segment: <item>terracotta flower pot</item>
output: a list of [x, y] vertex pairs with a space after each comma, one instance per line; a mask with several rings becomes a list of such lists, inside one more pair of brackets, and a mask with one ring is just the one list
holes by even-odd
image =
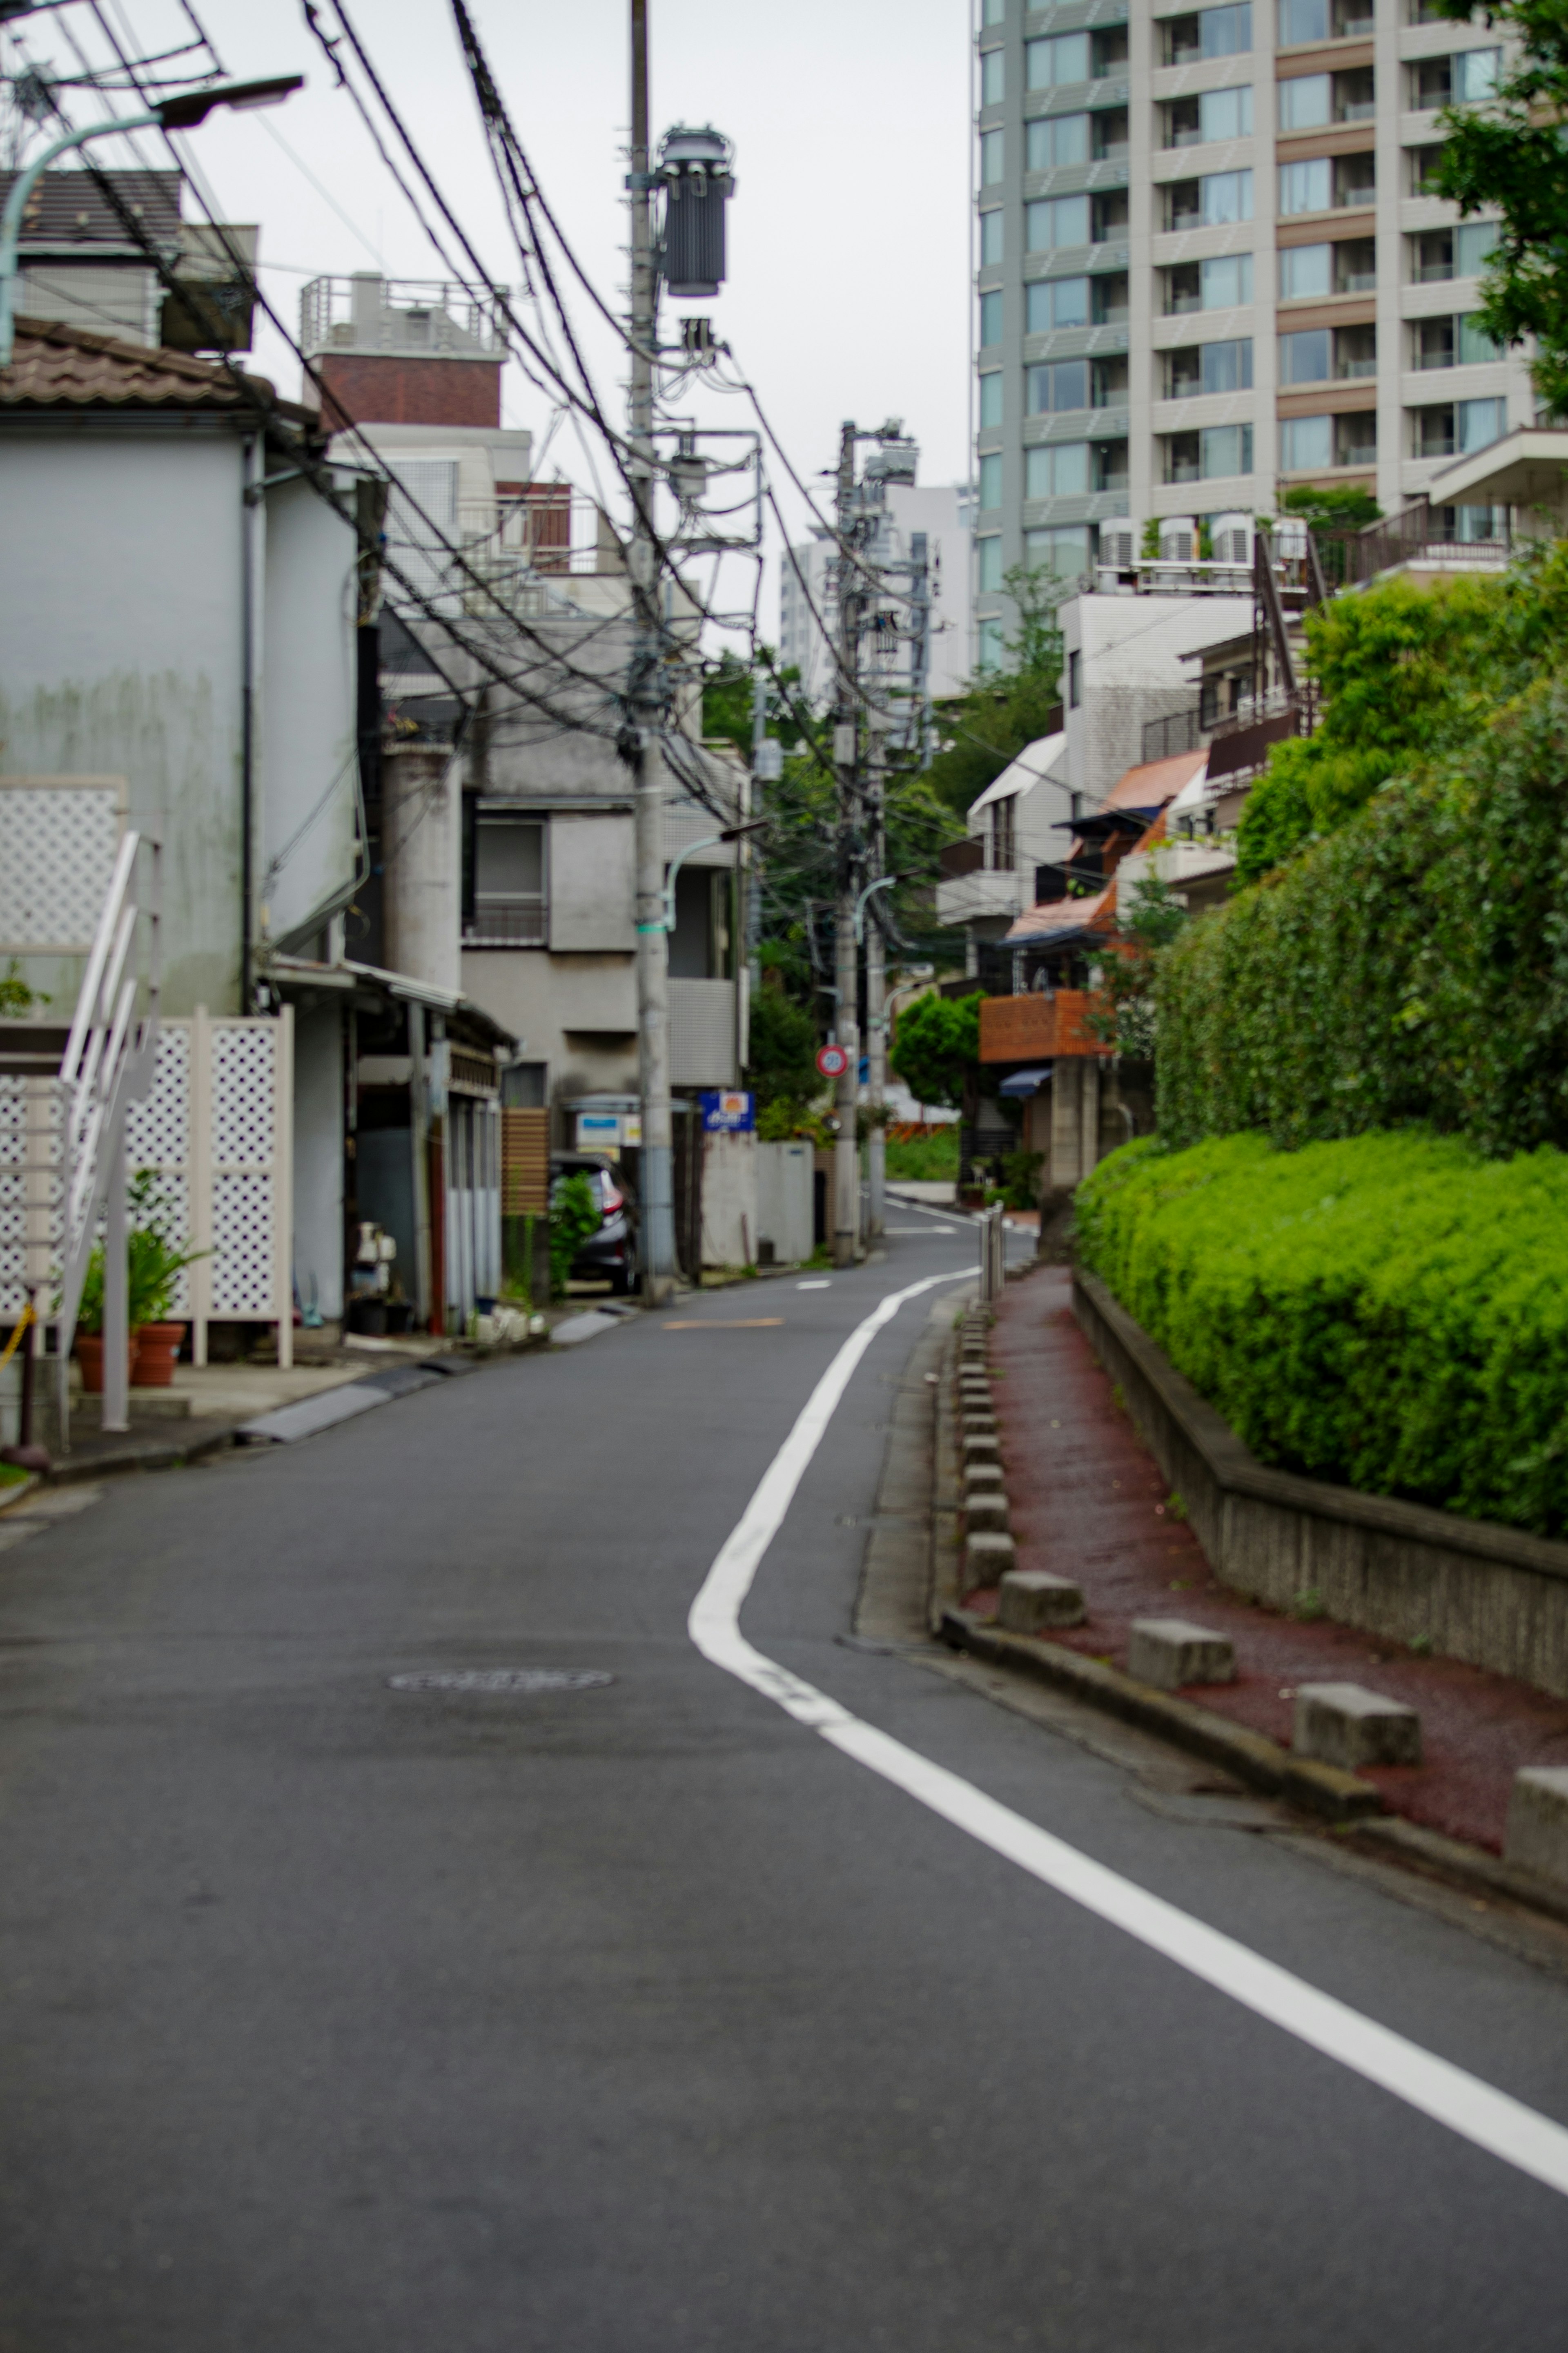
[[174, 1364], [186, 1330], [184, 1323], [149, 1323], [139, 1327], [136, 1337], [139, 1355], [133, 1376], [136, 1385], [142, 1388], [164, 1388], [172, 1386]]
[[[81, 1369], [83, 1392], [89, 1395], [101, 1395], [103, 1388], [103, 1340], [101, 1335], [79, 1333], [76, 1336], [75, 1350]], [[139, 1367], [138, 1336], [133, 1334], [128, 1341], [128, 1383], [133, 1387], [137, 1382]]]

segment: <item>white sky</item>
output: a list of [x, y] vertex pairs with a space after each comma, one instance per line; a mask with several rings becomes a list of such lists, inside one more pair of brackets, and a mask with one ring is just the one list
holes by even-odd
[[[896, 11], [858, 0], [649, 0], [653, 128], [710, 121], [735, 141], [738, 191], [731, 206], [730, 283], [714, 303], [675, 302], [673, 312], [709, 309], [803, 475], [833, 464], [841, 418], [870, 425], [899, 414], [921, 444], [922, 482], [957, 481], [965, 472], [968, 352], [969, 27], [967, 0], [907, 0]], [[291, 321], [307, 274], [342, 274], [382, 261], [390, 277], [445, 274], [290, 0], [197, 0], [228, 71], [239, 79], [303, 70], [309, 88], [268, 115], [216, 115], [191, 138], [192, 151], [229, 219], [260, 223], [264, 286]], [[477, 0], [473, 16], [519, 134], [585, 270], [618, 309], [625, 271], [624, 143], [627, 119], [627, 0]], [[357, 30], [495, 280], [517, 285], [519, 272], [494, 193], [489, 162], [445, 0], [352, 0]], [[624, 398], [613, 341], [580, 296], [574, 311], [605, 400], [620, 421]], [[503, 421], [540, 430], [546, 420], [542, 396], [509, 367]], [[173, 24], [173, 0], [121, 0], [144, 50]], [[298, 364], [265, 326], [251, 364], [296, 394]], [[63, 68], [67, 52], [47, 18], [34, 18], [29, 50]], [[588, 487], [580, 450], [563, 428], [547, 461]], [[708, 397], [698, 412], [715, 423], [742, 423], [742, 403]], [[775, 463], [771, 479], [795, 531], [801, 509]], [[777, 634], [776, 566], [761, 613], [768, 637]], [[275, 131], [331, 195], [345, 221], [279, 144]], [[89, 100], [75, 96], [73, 119], [88, 120]], [[130, 162], [117, 142], [104, 162]], [[163, 162], [153, 139], [143, 159]]]

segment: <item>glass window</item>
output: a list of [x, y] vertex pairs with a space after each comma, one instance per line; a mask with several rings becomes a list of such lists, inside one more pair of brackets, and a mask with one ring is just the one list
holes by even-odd
[[980, 213], [980, 258], [983, 268], [1001, 264], [1004, 258], [1004, 211], [997, 208]]
[[1252, 300], [1252, 256], [1247, 253], [1208, 259], [1201, 264], [1201, 308], [1206, 311], [1247, 304]]
[[1372, 291], [1376, 287], [1376, 244], [1373, 238], [1341, 240], [1334, 245], [1334, 290], [1338, 293]]
[[1097, 111], [1090, 119], [1092, 129], [1092, 154], [1095, 161], [1125, 161], [1129, 152], [1129, 117], [1126, 108], [1109, 108]]
[[1092, 361], [1090, 371], [1090, 406], [1099, 409], [1125, 406], [1129, 395], [1129, 364], [1125, 357]]
[[464, 928], [468, 936], [517, 945], [542, 944], [546, 937], [542, 824], [509, 818], [480, 816], [476, 826], [474, 855], [474, 913]]
[[1479, 274], [1498, 246], [1500, 230], [1498, 223], [1482, 222], [1461, 225], [1454, 230], [1454, 275], [1467, 277]]
[[1004, 329], [1004, 297], [1001, 290], [993, 290], [981, 294], [979, 305], [979, 338], [982, 348], [993, 347], [1002, 343]]
[[1458, 53], [1453, 58], [1454, 103], [1479, 102], [1493, 97], [1497, 90], [1501, 53], [1497, 47]]
[[982, 132], [980, 142], [981, 184], [986, 187], [999, 185], [1005, 176], [1004, 133], [1000, 127]]
[[1280, 300], [1327, 298], [1333, 291], [1332, 276], [1333, 261], [1332, 248], [1327, 243], [1282, 248], [1279, 256]]
[[1026, 206], [1026, 251], [1033, 252], [1088, 245], [1090, 241], [1090, 206], [1088, 195], [1078, 195], [1034, 200]]
[[1374, 69], [1367, 67], [1336, 74], [1333, 78], [1333, 118], [1336, 122], [1346, 122], [1373, 118], [1376, 111], [1376, 85]]
[[981, 510], [994, 510], [1002, 505], [1002, 474], [1003, 459], [1000, 452], [989, 452], [980, 458], [978, 467], [978, 502]]
[[1280, 381], [1282, 385], [1299, 385], [1326, 381], [1330, 378], [1331, 355], [1330, 332], [1326, 328], [1281, 335], [1279, 340], [1280, 360]]
[[1127, 322], [1129, 309], [1129, 280], [1124, 272], [1108, 272], [1096, 276], [1091, 281], [1091, 319], [1095, 325], [1121, 325]]
[[1029, 41], [1026, 46], [1026, 87], [1031, 90], [1088, 81], [1090, 78], [1090, 37], [1084, 31]]
[[1282, 419], [1280, 426], [1280, 458], [1282, 469], [1288, 472], [1319, 470], [1330, 468], [1333, 462], [1333, 418], [1328, 415]]
[[1327, 125], [1332, 119], [1332, 79], [1327, 73], [1286, 79], [1279, 83], [1279, 122], [1281, 132], [1299, 132]]
[[984, 428], [1000, 426], [1004, 420], [1003, 374], [998, 370], [981, 375], [979, 381], [979, 424]]
[[1253, 382], [1253, 346], [1250, 337], [1206, 343], [1202, 346], [1202, 389], [1205, 394], [1226, 394], [1251, 388]]
[[1026, 533], [1026, 560], [1030, 569], [1047, 569], [1061, 579], [1077, 579], [1092, 568], [1089, 526], [1076, 525], [1034, 530]]
[[1279, 213], [1285, 216], [1330, 209], [1332, 202], [1332, 167], [1331, 159], [1325, 157], [1282, 164], [1279, 168]]
[[1164, 480], [1168, 483], [1196, 481], [1200, 477], [1201, 448], [1200, 436], [1195, 432], [1167, 436], [1164, 445]]
[[1331, 20], [1329, 0], [1279, 0], [1279, 41], [1281, 47], [1322, 42], [1331, 37]]
[[1003, 654], [1003, 632], [1001, 621], [995, 618], [984, 618], [979, 621], [977, 628], [977, 667], [984, 672], [1000, 669]]
[[1333, 204], [1340, 207], [1367, 205], [1374, 200], [1376, 183], [1376, 154], [1370, 153], [1336, 157], [1333, 163]]
[[1078, 359], [1032, 367], [1026, 371], [1027, 413], [1033, 415], [1089, 407], [1089, 365], [1087, 360]]
[[978, 537], [976, 542], [977, 562], [977, 586], [982, 593], [1000, 590], [1002, 586], [1002, 542], [999, 533]]
[[1026, 125], [1026, 169], [1031, 172], [1085, 164], [1089, 160], [1089, 117], [1084, 113], [1033, 119]]
[[1029, 500], [1088, 494], [1090, 485], [1089, 446], [1086, 441], [1032, 448], [1026, 452], [1026, 497]]
[[1471, 364], [1497, 361], [1504, 355], [1504, 347], [1487, 334], [1475, 315], [1467, 313], [1458, 320], [1458, 357], [1461, 364]]
[[988, 106], [1001, 103], [1005, 98], [1005, 51], [1000, 47], [983, 53], [981, 63], [982, 85], [982, 105]]
[[1253, 217], [1252, 189], [1253, 174], [1249, 170], [1206, 175], [1200, 182], [1202, 195], [1202, 219], [1205, 227], [1248, 221]]
[[1089, 322], [1089, 280], [1082, 277], [1030, 282], [1026, 290], [1026, 332], [1035, 333], [1088, 326]]
[[1253, 129], [1251, 85], [1204, 93], [1200, 99], [1202, 133], [1205, 142], [1249, 136]]
[[1377, 372], [1377, 331], [1374, 323], [1342, 327], [1334, 332], [1334, 373], [1339, 379], [1372, 378]]
[[1367, 410], [1340, 416], [1335, 418], [1334, 447], [1334, 463], [1340, 467], [1374, 465], [1377, 458], [1377, 420], [1375, 411]]
[[1455, 364], [1456, 349], [1455, 320], [1451, 317], [1445, 316], [1415, 322], [1413, 328], [1413, 361], [1415, 368], [1419, 371], [1450, 368]]
[[1421, 458], [1446, 457], [1455, 453], [1455, 412], [1452, 404], [1423, 407], [1412, 413], [1415, 433], [1415, 454]]
[[982, 17], [983, 25], [988, 28], [1000, 25], [1005, 21], [1005, 0], [984, 0]]
[[1253, 462], [1252, 448], [1253, 431], [1250, 424], [1205, 428], [1201, 435], [1201, 476], [1205, 480], [1251, 474]]
[[1500, 398], [1462, 400], [1458, 405], [1458, 445], [1460, 454], [1468, 454], [1486, 447], [1501, 438], [1506, 431], [1506, 402]]
[[1162, 58], [1165, 65], [1190, 63], [1207, 58], [1245, 53], [1252, 47], [1251, 10], [1247, 0], [1243, 5], [1211, 8], [1167, 19], [1163, 27]]

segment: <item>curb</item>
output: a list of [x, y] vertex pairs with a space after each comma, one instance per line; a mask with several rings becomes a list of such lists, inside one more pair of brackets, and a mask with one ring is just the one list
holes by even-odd
[[86, 1482], [105, 1476], [178, 1468], [228, 1448], [237, 1425], [226, 1425], [186, 1443], [123, 1448], [90, 1458], [65, 1456], [45, 1475], [44, 1484], [53, 1487]]
[[28, 1473], [22, 1481], [9, 1484], [0, 1491], [0, 1516], [11, 1510], [42, 1483], [37, 1473]]
[[1011, 1667], [1167, 1739], [1258, 1790], [1299, 1805], [1336, 1824], [1350, 1824], [1384, 1809], [1381, 1792], [1354, 1775], [1294, 1754], [1273, 1741], [1193, 1703], [1139, 1682], [1114, 1668], [1060, 1645], [1005, 1631], [966, 1609], [943, 1609], [939, 1632], [951, 1648], [968, 1651], [992, 1664]]

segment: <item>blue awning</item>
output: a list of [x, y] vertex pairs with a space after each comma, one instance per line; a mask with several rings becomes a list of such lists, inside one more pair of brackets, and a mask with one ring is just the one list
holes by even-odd
[[998, 1098], [1021, 1098], [1033, 1095], [1052, 1075], [1052, 1065], [1046, 1065], [1013, 1072], [1001, 1082], [996, 1090]]

